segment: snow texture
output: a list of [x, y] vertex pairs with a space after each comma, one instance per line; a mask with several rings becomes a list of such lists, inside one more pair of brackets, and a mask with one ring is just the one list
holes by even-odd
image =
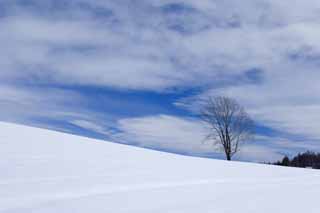
[[318, 202], [320, 191], [320, 172], [315, 170], [290, 168], [235, 162], [231, 162], [182, 156], [85, 138], [52, 131], [6, 123], [0, 123], [0, 212], [11, 213], [86, 213], [90, 212], [99, 213], [215, 213], [261, 213], [282, 212], [299, 213], [303, 212], [314, 213], [320, 213], [320, 206]]

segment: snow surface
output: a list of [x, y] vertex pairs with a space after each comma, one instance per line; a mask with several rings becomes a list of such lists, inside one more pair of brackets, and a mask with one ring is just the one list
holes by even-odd
[[320, 191], [320, 172], [315, 170], [287, 168], [238, 162], [231, 162], [182, 156], [154, 151], [123, 145], [95, 140], [51, 131], [5, 123], [0, 123], [0, 212], [39, 213], [90, 213], [122, 213], [126, 212], [135, 213], [230, 213], [271, 213], [282, 212], [299, 213], [303, 212], [312, 213], [320, 213], [319, 195]]

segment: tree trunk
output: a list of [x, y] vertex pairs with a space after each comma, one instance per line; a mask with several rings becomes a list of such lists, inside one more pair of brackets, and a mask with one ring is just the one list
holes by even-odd
[[231, 161], [231, 157], [228, 153], [226, 156], [228, 161]]

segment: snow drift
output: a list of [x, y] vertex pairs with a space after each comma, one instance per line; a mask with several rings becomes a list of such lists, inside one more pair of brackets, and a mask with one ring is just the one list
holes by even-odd
[[179, 213], [259, 213], [282, 212], [299, 213], [303, 212], [314, 213], [320, 212], [320, 206], [318, 202], [320, 191], [320, 172], [315, 170], [287, 168], [263, 165], [235, 162], [230, 162], [182, 156], [100, 141], [36, 128], [4, 123], [0, 123], [0, 212], [65, 213], [75, 212], [114, 213], [134, 212], [139, 213], [162, 213], [166, 212]]

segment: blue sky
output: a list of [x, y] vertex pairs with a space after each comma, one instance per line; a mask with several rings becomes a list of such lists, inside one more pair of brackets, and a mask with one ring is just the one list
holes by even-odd
[[36, 126], [150, 148], [196, 156], [223, 157], [213, 149], [212, 143], [202, 143], [207, 131], [196, 115], [200, 105], [198, 100], [209, 95], [225, 95], [237, 99], [247, 110], [257, 124], [255, 141], [245, 144], [236, 158], [240, 160], [259, 161], [271, 161], [306, 150], [320, 151], [320, 123], [319, 69], [320, 65], [320, 2], [315, 0], [298, 1], [252, 0], [241, 2], [237, 0], [224, 1], [220, 0], [121, 0], [117, 1], [85, 0], [1, 0], [0, 5], [0, 108], [0, 120]]

